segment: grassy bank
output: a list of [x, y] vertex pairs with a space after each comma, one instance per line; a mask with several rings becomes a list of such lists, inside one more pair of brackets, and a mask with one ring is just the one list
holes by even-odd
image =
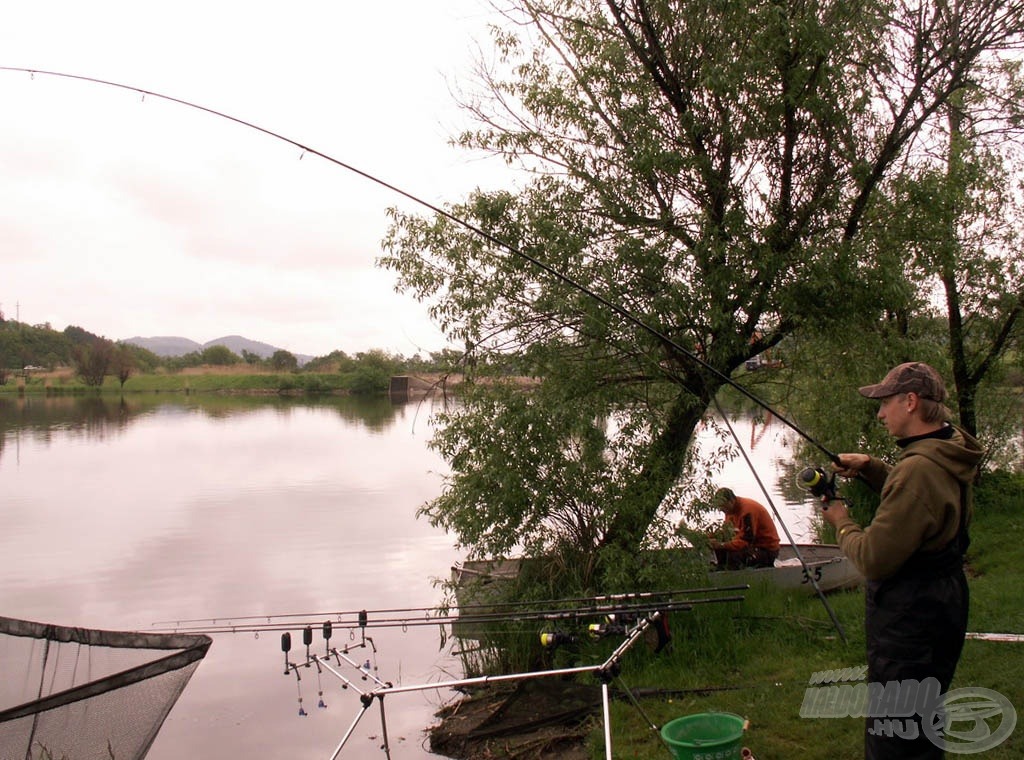
[[[656, 656], [644, 651], [628, 654], [623, 663], [622, 680], [627, 687], [653, 687], [665, 690], [706, 690], [702, 692], [643, 700], [641, 705], [651, 722], [660, 726], [676, 717], [711, 711], [730, 711], [746, 717], [751, 723], [744, 742], [760, 760], [779, 758], [809, 760], [862, 757], [863, 719], [804, 719], [798, 715], [812, 672], [865, 665], [862, 591], [833, 594], [827, 597], [849, 639], [841, 642], [819, 598], [802, 594], [786, 594], [770, 589], [751, 589], [739, 606], [712, 605], [672, 616], [673, 651]], [[988, 477], [979, 491], [969, 559], [971, 594], [970, 631], [1024, 633], [1024, 600], [1019, 592], [1024, 564], [1024, 476], [998, 474]], [[1024, 710], [1024, 644], [968, 640], [952, 688], [982, 687], [1000, 692], [1019, 710]], [[612, 707], [612, 743], [616, 759], [669, 757], [667, 750], [634, 706], [619, 700]], [[1024, 729], [1022, 725], [1001, 745], [984, 753], [985, 758], [1016, 758], [1024, 755]], [[605, 757], [602, 725], [598, 720], [590, 734], [589, 751], [593, 758]]]
[[[806, 590], [786, 592], [770, 586], [745, 590], [743, 601], [695, 606], [692, 610], [669, 612], [672, 646], [658, 655], [639, 641], [620, 659], [621, 673], [611, 684], [618, 695], [611, 705], [611, 735], [615, 759], [666, 758], [671, 756], [655, 729], [677, 717], [706, 712], [731, 712], [745, 717], [750, 724], [743, 741], [760, 760], [831, 760], [863, 757], [864, 718], [801, 718], [800, 712], [815, 672], [849, 669], [856, 674], [865, 666], [863, 589], [830, 594], [826, 598], [846, 638], [845, 642], [821, 600]], [[970, 631], [1024, 634], [1024, 602], [1019, 591], [1024, 560], [1024, 474], [990, 473], [978, 489], [968, 564], [971, 592]], [[459, 749], [458, 757], [605, 758], [604, 721], [595, 709], [584, 732], [586, 746], [578, 747], [579, 729], [561, 724], [473, 744], [474, 728], [467, 733], [469, 750]], [[497, 652], [508, 658], [507, 672], [600, 665], [623, 640], [613, 636], [594, 642], [578, 631], [572, 642], [541, 654], [536, 622], [510, 624], [496, 639]], [[996, 691], [1024, 712], [1024, 643], [967, 640], [952, 689], [981, 688]], [[499, 691], [452, 709], [451, 731], [459, 736], [459, 723], [491, 729], [490, 710], [503, 699]], [[553, 684], [527, 698], [536, 715], [554, 715], [566, 709]], [[985, 758], [1008, 759], [1024, 755], [1024, 724], [1005, 741], [984, 753]], [[697, 586], [674, 575], [657, 587], [671, 589]], [[577, 677], [581, 685], [595, 689], [599, 679], [590, 673]], [[623, 688], [639, 694], [639, 709], [621, 693]], [[500, 664], [481, 662], [481, 673], [499, 672]], [[1002, 725], [1003, 715], [988, 718], [991, 731]], [[972, 724], [960, 723], [955, 728], [966, 732]], [[478, 713], [475, 704], [492, 705]]]
[[27, 378], [13, 378], [0, 388], [0, 393], [58, 394], [166, 392], [171, 393], [229, 393], [278, 394], [387, 392], [389, 378], [384, 376], [369, 378], [363, 373], [295, 373], [255, 372], [245, 368], [231, 369], [203, 368], [171, 373], [140, 374], [132, 376], [122, 385], [115, 377], [107, 377], [101, 387], [88, 386], [70, 370], [34, 375]]

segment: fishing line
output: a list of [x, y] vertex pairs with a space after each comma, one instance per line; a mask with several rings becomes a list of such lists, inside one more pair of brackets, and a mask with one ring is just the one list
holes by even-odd
[[805, 578], [809, 580], [832, 621], [844, 644], [849, 644], [845, 631], [819, 585], [814, 573], [811, 572], [804, 558], [785, 521], [776, 507], [773, 499], [740, 441], [736, 432], [716, 398], [714, 404], [733, 437], [738, 448], [779, 523], [783, 529], [803, 570]]
[[648, 324], [628, 310], [518, 247], [501, 239], [478, 226], [387, 181], [298, 141], [249, 121], [191, 101], [135, 86], [98, 78], [62, 72], [0, 65], [0, 71], [6, 71], [54, 77], [121, 89], [164, 100], [216, 116], [257, 131], [321, 158], [403, 197], [464, 228], [493, 244], [525, 260], [557, 280], [591, 298], [649, 334], [667, 347], [694, 362], [759, 406], [773, 414], [800, 436], [816, 447], [834, 463], [839, 464], [838, 456], [807, 433], [794, 422], [771, 407], [768, 403], [721, 371], [656, 328]]

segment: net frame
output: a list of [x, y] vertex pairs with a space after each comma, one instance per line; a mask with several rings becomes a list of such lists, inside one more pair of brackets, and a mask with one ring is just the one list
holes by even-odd
[[155, 633], [115, 631], [50, 624], [0, 617], [0, 759], [5, 760], [64, 760], [141, 760], [148, 752], [163, 723], [212, 643], [210, 637], [199, 634]]

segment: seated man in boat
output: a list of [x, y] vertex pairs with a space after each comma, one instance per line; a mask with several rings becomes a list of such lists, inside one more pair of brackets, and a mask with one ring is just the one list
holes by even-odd
[[712, 502], [715, 507], [722, 510], [725, 515], [725, 526], [733, 529], [733, 538], [726, 543], [712, 538], [709, 544], [714, 551], [718, 569], [738, 569], [744, 567], [772, 567], [779, 553], [780, 542], [776, 528], [766, 508], [754, 499], [736, 496], [730, 488], [720, 488], [715, 492]]

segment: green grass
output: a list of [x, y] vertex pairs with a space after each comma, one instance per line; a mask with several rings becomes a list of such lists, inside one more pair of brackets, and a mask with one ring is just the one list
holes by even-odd
[[[844, 642], [821, 599], [804, 591], [785, 592], [769, 586], [747, 590], [742, 601], [696, 606], [690, 611], [670, 613], [672, 649], [657, 655], [639, 641], [621, 658], [621, 673], [612, 686], [642, 691], [639, 710], [627, 698], [616, 699], [611, 705], [611, 733], [615, 759], [671, 757], [654, 727], [689, 714], [717, 711], [735, 712], [750, 721], [743, 741], [759, 759], [831, 760], [862, 757], [864, 719], [801, 718], [799, 713], [812, 675], [817, 671], [864, 667], [865, 661], [863, 590], [829, 594], [826, 601], [845, 632]], [[969, 630], [982, 632], [1024, 633], [1024, 600], [1019, 590], [1024, 564], [1024, 475], [990, 473], [978, 490], [968, 565], [972, 598]], [[979, 687], [994, 690], [1024, 711], [1024, 644], [967, 640], [952, 688]], [[500, 653], [512, 659], [511, 663], [481, 657], [481, 668], [488, 673], [505, 666], [509, 671], [600, 665], [623, 639], [614, 637], [565, 647], [539, 657], [537, 637], [528, 626], [504, 632], [506, 639], [496, 639], [497, 649], [482, 654]], [[984, 753], [986, 758], [1015, 758], [1024, 755], [1024, 725], [1000, 745]], [[605, 757], [603, 720], [599, 716], [592, 720], [587, 750], [593, 759]], [[675, 575], [659, 587], [676, 588], [687, 586]], [[993, 729], [1000, 723], [998, 717], [988, 721]], [[588, 674], [583, 683], [596, 681]]]
[[[623, 660], [621, 686], [704, 692], [644, 699], [639, 703], [648, 720], [659, 726], [678, 716], [711, 711], [728, 711], [744, 716], [751, 723], [743, 741], [758, 758], [798, 758], [802, 760], [830, 760], [863, 756], [863, 719], [805, 719], [798, 716], [810, 676], [816, 671], [864, 665], [863, 594], [860, 590], [827, 596], [850, 641], [843, 644], [818, 597], [769, 589], [751, 589], [742, 604], [699, 607], [694, 612], [672, 613], [673, 652], [656, 656], [644, 650], [629, 652]], [[1020, 592], [1024, 554], [1024, 477], [996, 473], [979, 490], [969, 561], [971, 594], [971, 631], [1024, 633], [1024, 601]], [[1024, 710], [1024, 644], [967, 640], [952, 688], [982, 687], [998, 691], [1020, 710]], [[616, 759], [671, 757], [649, 723], [630, 702], [616, 699], [611, 709], [612, 745]], [[1024, 756], [1024, 725], [999, 746], [984, 753], [985, 758], [1006, 759]], [[593, 758], [604, 758], [603, 725], [596, 720], [588, 747]]]
[[78, 378], [70, 375], [50, 378], [30, 377], [21, 387], [15, 379], [0, 387], [0, 393], [9, 394], [27, 393], [31, 394], [146, 393], [159, 392], [182, 393], [235, 393], [268, 394], [344, 393], [352, 391], [354, 380], [351, 374], [308, 373], [255, 373], [251, 374], [211, 372], [200, 374], [162, 373], [134, 375], [122, 386], [116, 378], [108, 377], [101, 388], [87, 386]]

